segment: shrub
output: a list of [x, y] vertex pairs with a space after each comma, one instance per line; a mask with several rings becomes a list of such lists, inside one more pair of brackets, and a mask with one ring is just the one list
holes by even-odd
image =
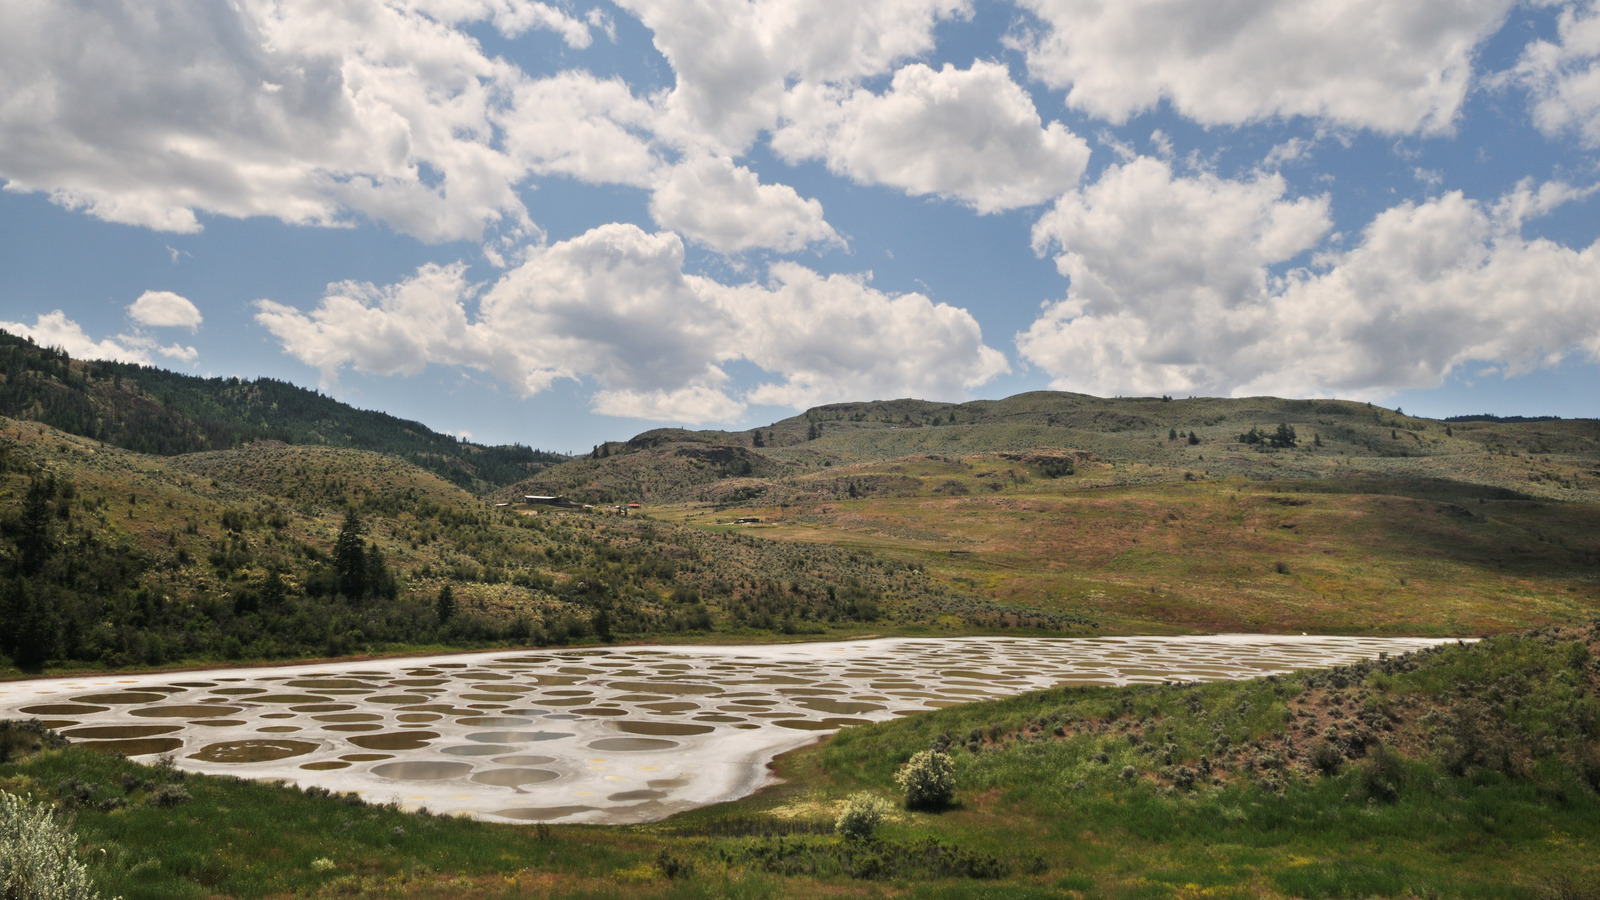
[[149, 799], [154, 806], [165, 808], [174, 807], [187, 802], [191, 799], [189, 792], [181, 785], [168, 783], [158, 787]]
[[89, 883], [86, 867], [75, 857], [75, 841], [68, 826], [57, 819], [48, 806], [32, 804], [18, 796], [0, 790], [0, 897], [45, 900], [97, 900], [98, 894]]
[[953, 765], [949, 756], [941, 751], [927, 750], [916, 754], [894, 775], [895, 781], [904, 789], [906, 807], [912, 809], [939, 809], [949, 806], [954, 800], [955, 783]]
[[887, 803], [873, 794], [863, 791], [850, 796], [835, 823], [835, 831], [846, 838], [863, 840], [871, 838], [873, 834], [882, 823], [889, 808]]
[[1362, 792], [1367, 798], [1390, 803], [1397, 801], [1406, 778], [1405, 764], [1399, 755], [1382, 744], [1378, 744], [1359, 772], [1359, 781]]

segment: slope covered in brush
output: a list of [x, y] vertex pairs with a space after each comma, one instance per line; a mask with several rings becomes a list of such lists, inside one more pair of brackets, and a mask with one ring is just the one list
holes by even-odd
[[129, 363], [73, 360], [59, 350], [41, 347], [0, 330], [0, 415], [42, 422], [60, 430], [135, 451], [161, 455], [228, 449], [257, 441], [363, 449], [400, 457], [470, 490], [481, 491], [523, 479], [567, 457], [518, 445], [485, 447], [434, 432], [421, 424], [378, 412], [356, 409], [322, 394], [273, 379], [201, 378]]

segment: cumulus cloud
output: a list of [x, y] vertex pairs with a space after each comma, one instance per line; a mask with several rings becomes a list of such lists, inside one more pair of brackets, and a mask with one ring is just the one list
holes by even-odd
[[152, 353], [185, 362], [191, 362], [199, 356], [196, 348], [175, 343], [164, 347], [153, 339], [141, 334], [123, 335], [97, 340], [89, 336], [79, 324], [60, 310], [36, 316], [34, 325], [0, 320], [0, 329], [21, 337], [32, 339], [37, 345], [59, 348], [74, 358], [118, 361], [148, 365], [152, 363]]
[[515, 88], [512, 102], [494, 118], [503, 131], [506, 151], [536, 174], [562, 174], [592, 183], [614, 183], [648, 187], [660, 162], [652, 148], [650, 132], [658, 113], [648, 101], [637, 98], [620, 79], [602, 79], [581, 71], [569, 71], [547, 78], [524, 82]]
[[1344, 125], [1393, 133], [1439, 133], [1450, 130], [1471, 82], [1473, 55], [1478, 43], [1499, 29], [1515, 0], [1459, 0], [1449, 3], [1419, 3], [1414, 0], [1288, 0], [1284, 2], [1193, 3], [1186, 0], [1019, 0], [1043, 22], [1042, 30], [1021, 40], [1031, 74], [1053, 88], [1066, 89], [1068, 106], [1118, 123], [1167, 99], [1179, 113], [1205, 124], [1240, 124], [1273, 117], [1308, 116]]
[[1557, 41], [1538, 40], [1529, 44], [1510, 77], [1530, 90], [1534, 98], [1533, 113], [1534, 122], [1540, 130], [1553, 136], [1575, 131], [1590, 148], [1600, 146], [1600, 2], [1567, 5], [1559, 15]]
[[110, 339], [97, 341], [88, 336], [79, 324], [66, 316], [61, 309], [37, 316], [32, 326], [17, 322], [0, 321], [0, 328], [18, 336], [31, 339], [38, 345], [58, 348], [75, 358], [108, 360], [146, 364], [151, 361], [146, 348], [135, 347]]
[[787, 122], [772, 136], [773, 149], [790, 161], [824, 158], [830, 170], [861, 182], [891, 185], [914, 195], [929, 194], [958, 199], [984, 214], [1039, 203], [1078, 183], [1091, 154], [1086, 142], [1055, 121], [1045, 127], [1032, 101], [1001, 64], [978, 61], [965, 71], [947, 64], [939, 71], [918, 63], [898, 70], [887, 93], [808, 86], [797, 88], [787, 107]]
[[[794, 264], [774, 265], [770, 284], [727, 285], [683, 273], [684, 244], [673, 232], [650, 234], [632, 225], [612, 224], [528, 253], [522, 263], [485, 288], [466, 283], [463, 266], [428, 266], [398, 285], [337, 284], [309, 314], [266, 299], [258, 302], [257, 318], [295, 358], [317, 367], [329, 383], [346, 367], [376, 374], [416, 374], [430, 363], [474, 368], [491, 373], [528, 397], [547, 389], [558, 379], [591, 380], [599, 386], [591, 405], [599, 413], [694, 423], [735, 419], [750, 402], [788, 404], [842, 400], [861, 391], [953, 397], [1007, 369], [1003, 356], [983, 344], [980, 331], [970, 314], [917, 295], [892, 296], [872, 289], [864, 277], [818, 275]], [[725, 364], [744, 359], [778, 377], [742, 397], [733, 392]]]
[[688, 159], [671, 168], [655, 190], [650, 203], [650, 214], [659, 225], [672, 229], [694, 241], [724, 253], [735, 253], [754, 248], [768, 248], [782, 252], [796, 252], [815, 242], [843, 244], [842, 240], [825, 220], [821, 203], [813, 199], [802, 198], [791, 186], [761, 184], [756, 174], [725, 157], [704, 156]]
[[796, 82], [845, 83], [889, 71], [896, 62], [928, 52], [934, 47], [934, 28], [940, 21], [971, 16], [970, 0], [785, 0], [619, 0], [618, 5], [637, 16], [653, 33], [654, 44], [672, 66], [677, 81], [666, 101], [662, 133], [680, 146], [720, 155], [737, 155], [762, 131], [775, 125], [788, 86]]
[[868, 277], [838, 274], [825, 277], [794, 263], [775, 263], [768, 284], [730, 287], [705, 284], [735, 324], [737, 354], [782, 379], [757, 386], [746, 398], [754, 403], [798, 408], [864, 397], [964, 398], [968, 390], [1011, 370], [1002, 353], [984, 345], [979, 324], [966, 310], [934, 302], [920, 294], [887, 295], [871, 287]]
[[227, 5], [200, 0], [130, 0], [98, 4], [27, 3], [9, 11], [0, 40], [0, 172], [8, 190], [46, 192], [59, 204], [111, 221], [177, 232], [198, 232], [203, 214], [275, 217], [294, 224], [337, 225], [368, 216], [429, 241], [472, 238], [497, 221], [521, 228], [527, 217], [513, 187], [528, 167], [498, 146], [493, 121], [526, 79], [518, 68], [485, 55], [476, 41], [455, 26], [486, 17], [508, 34], [530, 27], [554, 27], [575, 47], [587, 41], [587, 27], [548, 5], [520, 0], [428, 0], [330, 4], [304, 0], [245, 0]]
[[[1378, 214], [1348, 251], [1319, 249], [1330, 227], [1326, 198], [1288, 198], [1276, 175], [1239, 183], [1210, 176], [1177, 177], [1163, 162], [1144, 159], [1109, 170], [1099, 182], [1063, 199], [1035, 228], [1036, 248], [1058, 250], [1057, 266], [1072, 280], [1065, 300], [1050, 305], [1016, 341], [1022, 357], [1053, 375], [1056, 388], [1102, 393], [1270, 394], [1382, 398], [1400, 389], [1437, 387], [1454, 368], [1471, 360], [1489, 361], [1512, 373], [1552, 363], [1576, 351], [1600, 360], [1600, 308], [1593, 303], [1593, 286], [1600, 277], [1600, 244], [1581, 250], [1519, 236], [1521, 223], [1583, 193], [1561, 185], [1523, 186], [1487, 207], [1453, 191], [1420, 204], [1403, 204]], [[1308, 251], [1318, 251], [1305, 265], [1277, 272]]]
[[166, 291], [145, 291], [128, 308], [129, 317], [141, 325], [153, 327], [182, 327], [194, 332], [203, 321], [201, 313], [194, 303], [178, 294]]

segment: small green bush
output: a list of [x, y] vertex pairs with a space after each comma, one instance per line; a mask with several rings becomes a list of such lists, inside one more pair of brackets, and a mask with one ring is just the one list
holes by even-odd
[[917, 753], [895, 773], [894, 779], [904, 790], [906, 807], [912, 809], [941, 809], [953, 804], [955, 787], [954, 771], [951, 759], [946, 753], [935, 750], [926, 750]]
[[43, 804], [35, 805], [15, 795], [0, 790], [0, 897], [10, 900], [98, 900], [99, 895], [89, 883], [86, 867], [76, 858], [76, 842], [68, 826], [56, 818], [51, 808]]
[[868, 840], [882, 823], [889, 808], [887, 803], [873, 794], [863, 791], [850, 796], [835, 823], [835, 831], [846, 838]]

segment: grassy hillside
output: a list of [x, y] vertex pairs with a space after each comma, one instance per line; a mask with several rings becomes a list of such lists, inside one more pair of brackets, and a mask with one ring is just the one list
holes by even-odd
[[163, 455], [232, 448], [258, 441], [363, 449], [397, 456], [469, 490], [479, 491], [521, 480], [566, 457], [519, 446], [483, 447], [434, 432], [419, 423], [376, 412], [355, 409], [323, 395], [277, 380], [204, 379], [135, 364], [72, 360], [65, 354], [0, 331], [0, 416], [38, 421], [63, 431], [140, 452]]
[[[335, 796], [144, 766], [78, 749], [54, 750], [22, 731], [3, 736], [0, 747], [39, 750], [0, 767], [0, 788], [72, 811], [83, 858], [103, 890], [129, 898], [313, 896], [501, 897], [604, 896], [685, 897], [722, 896], [1233, 898], [1353, 897], [1592, 898], [1600, 895], [1600, 866], [1591, 850], [1600, 839], [1600, 630], [1600, 625], [1549, 629], [1326, 671], [1217, 684], [1055, 689], [854, 728], [779, 760], [786, 783], [746, 799], [638, 827], [506, 826], [413, 814]], [[892, 776], [914, 753], [932, 748], [950, 754], [956, 802], [944, 811], [906, 811]], [[833, 823], [848, 796], [862, 790], [893, 805], [887, 822], [866, 840], [836, 837]]]
[[[706, 502], [779, 501], [804, 496], [810, 487], [803, 480], [842, 466], [873, 474], [881, 464], [927, 456], [966, 458], [1067, 450], [1091, 462], [1077, 484], [1087, 486], [1185, 482], [1211, 478], [1280, 479], [1364, 476], [1427, 478], [1500, 488], [1543, 498], [1593, 502], [1600, 498], [1600, 420], [1441, 422], [1360, 403], [1333, 400], [1101, 398], [1058, 392], [1034, 392], [996, 401], [944, 404], [908, 400], [824, 406], [751, 432], [661, 430], [597, 448], [590, 458], [556, 466], [514, 489], [531, 493], [557, 490], [592, 501]], [[1239, 440], [1254, 430], [1271, 434], [1280, 423], [1295, 430], [1297, 445], [1279, 448]]]
[[[185, 661], [285, 658], [446, 647], [700, 636], [846, 635], [871, 630], [926, 630], [937, 621], [973, 628], [998, 608], [973, 594], [930, 579], [916, 567], [871, 553], [802, 543], [781, 543], [593, 512], [498, 509], [408, 462], [364, 451], [323, 447], [267, 445], [163, 457], [133, 453], [31, 422], [0, 419], [0, 655], [29, 670], [74, 665], [109, 667], [168, 665]], [[1032, 628], [1085, 634], [1089, 624], [1071, 614], [1026, 611]], [[351, 514], [359, 527], [352, 561], [339, 549]], [[449, 610], [438, 601], [448, 587]]]
[[[733, 529], [754, 536], [877, 552], [916, 567], [952, 589], [971, 592], [1018, 609], [1074, 615], [1125, 631], [1206, 630], [1481, 634], [1585, 619], [1600, 608], [1600, 423], [1590, 420], [1434, 421], [1358, 403], [1272, 399], [1106, 399], [1042, 391], [997, 401], [942, 405], [909, 400], [827, 406], [749, 433], [655, 431], [552, 468], [524, 486], [583, 498], [644, 501], [656, 518], [719, 531], [743, 516], [761, 521]], [[985, 623], [996, 628], [1022, 619], [1002, 612]]]

